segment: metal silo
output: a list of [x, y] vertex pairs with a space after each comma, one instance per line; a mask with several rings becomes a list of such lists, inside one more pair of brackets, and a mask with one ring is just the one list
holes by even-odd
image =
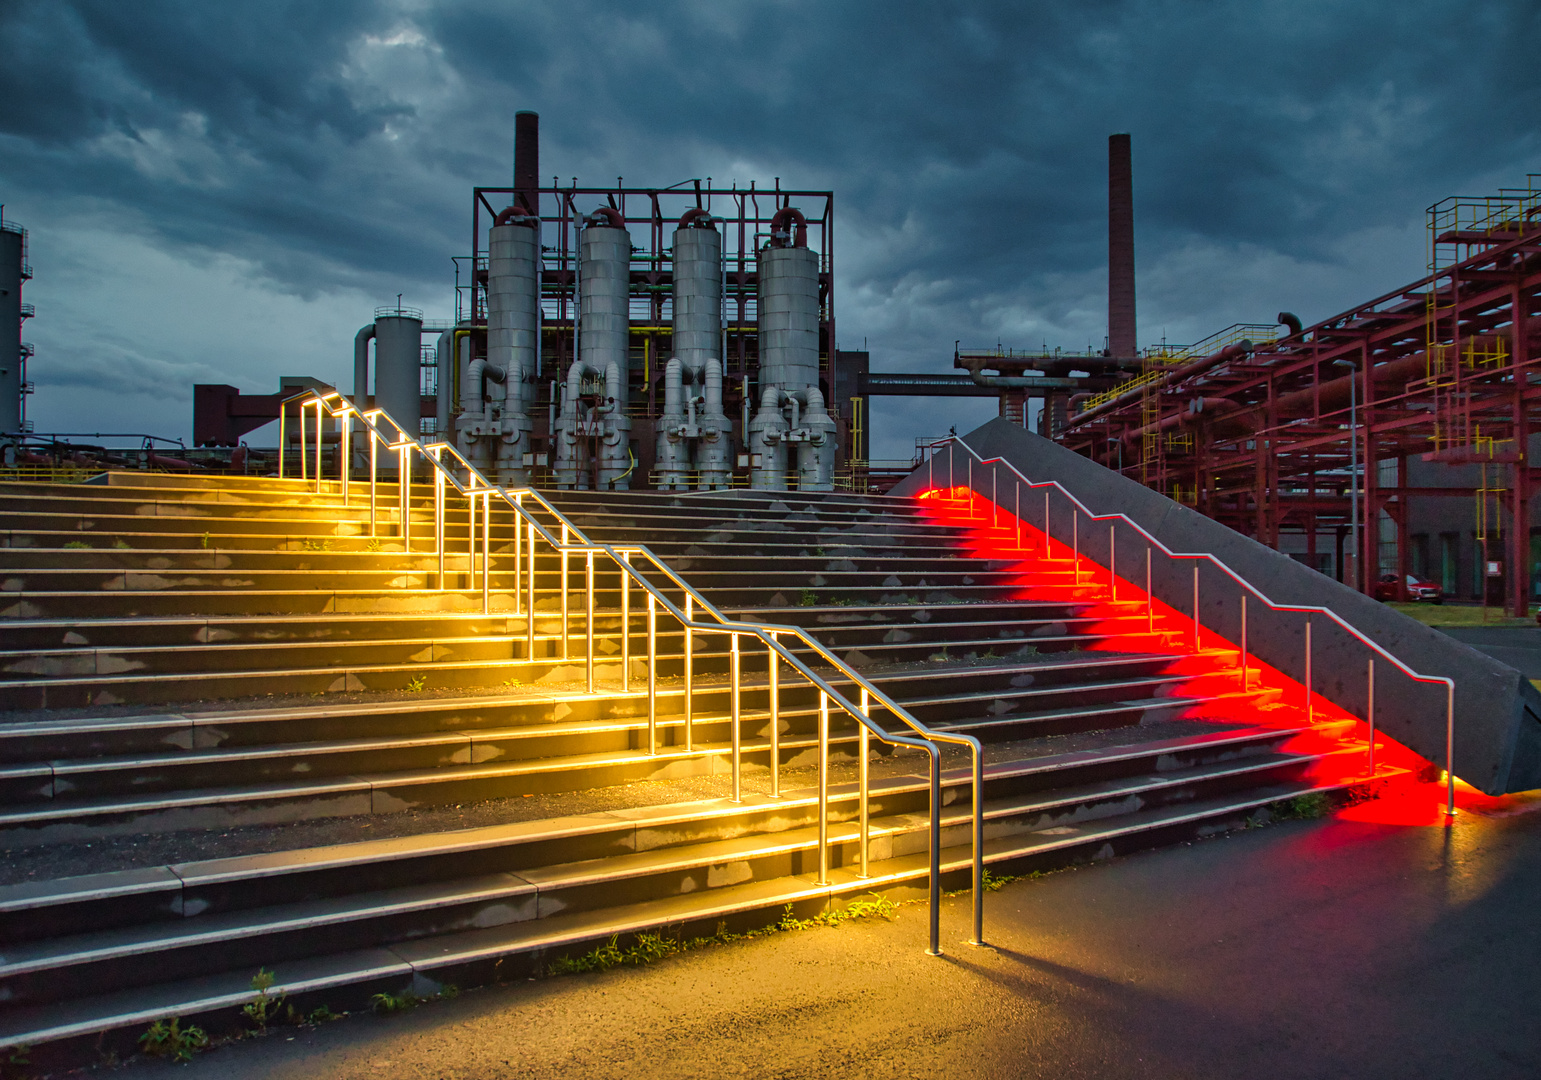
[[498, 416], [486, 416], [488, 435], [499, 443], [488, 456], [496, 461], [497, 483], [524, 483], [523, 451], [528, 448], [527, 383], [535, 374], [540, 327], [538, 301], [539, 232], [535, 218], [519, 214], [508, 223], [496, 224], [490, 231], [487, 294], [487, 363], [502, 371], [502, 399]]
[[373, 380], [375, 404], [384, 409], [414, 437], [419, 433], [421, 412], [421, 342], [423, 320], [421, 311], [397, 307], [377, 309], [375, 323], [375, 367]]
[[610, 364], [618, 364], [624, 373], [627, 368], [629, 339], [629, 277], [631, 248], [629, 232], [623, 227], [619, 212], [603, 208], [589, 218], [580, 236], [580, 359], [602, 375]]
[[819, 352], [818, 255], [805, 247], [763, 247], [758, 253], [759, 382], [761, 389], [771, 386], [790, 392], [817, 385]]
[[721, 236], [704, 210], [687, 212], [673, 235], [673, 314], [672, 331], [673, 351], [687, 372], [700, 372], [705, 361], [712, 358], [721, 359], [722, 251]]

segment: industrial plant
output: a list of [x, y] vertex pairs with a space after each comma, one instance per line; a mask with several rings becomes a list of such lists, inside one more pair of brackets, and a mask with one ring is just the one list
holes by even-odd
[[[295, 374], [264, 394], [217, 382], [194, 387], [193, 445], [144, 434], [127, 443], [28, 428], [26, 233], [0, 223], [0, 443], [0, 849], [0, 1052], [59, 1070], [145, 1052], [182, 1061], [220, 1039], [443, 1000], [470, 986], [537, 980], [918, 902], [896, 931], [927, 956], [991, 943], [1002, 882], [1371, 802], [1427, 826], [1541, 787], [1541, 693], [1521, 671], [1384, 601], [1474, 597], [1525, 615], [1533, 594], [1531, 506], [1541, 189], [1446, 201], [1430, 210], [1429, 270], [1410, 285], [1324, 320], [1237, 324], [1187, 347], [1138, 344], [1132, 142], [1126, 133], [1108, 141], [1108, 329], [1099, 351], [955, 347], [928, 372], [872, 371], [867, 353], [837, 349], [834, 193], [769, 185], [588, 186], [541, 182], [537, 115], [517, 114], [512, 184], [471, 189], [468, 248], [454, 256], [454, 317], [434, 321], [396, 296], [354, 335], [351, 385]], [[868, 400], [894, 394], [996, 398], [997, 416], [970, 433], [918, 439], [912, 460], [870, 459]], [[946, 937], [940, 909], [951, 891], [967, 894]]]

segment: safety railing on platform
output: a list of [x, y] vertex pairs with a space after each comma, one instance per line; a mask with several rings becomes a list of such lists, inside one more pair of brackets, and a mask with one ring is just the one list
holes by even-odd
[[[940, 954], [941, 744], [958, 745], [971, 752], [973, 944], [983, 943], [983, 767], [981, 742], [970, 736], [932, 730], [799, 626], [731, 620], [646, 546], [595, 543], [538, 491], [531, 488], [509, 490], [494, 484], [447, 442], [424, 443], [381, 408], [362, 409], [337, 391], [308, 390], [286, 397], [280, 406], [281, 445], [285, 445], [287, 405], [299, 403], [302, 480], [314, 482], [318, 495], [334, 482], [345, 506], [351, 497], [353, 462], [351, 442], [355, 421], [368, 441], [370, 534], [375, 537], [380, 525], [379, 449], [396, 453], [396, 521], [405, 551], [411, 552], [413, 464], [426, 463], [433, 488], [433, 551], [438, 556], [439, 588], [444, 588], [447, 541], [446, 500], [450, 488], [467, 500], [468, 579], [476, 582], [479, 538], [482, 611], [490, 611], [491, 544], [490, 519], [495, 498], [514, 514], [513, 615], [525, 615], [526, 657], [534, 658], [537, 599], [536, 552], [539, 541], [558, 557], [561, 654], [570, 658], [570, 558], [583, 559], [587, 690], [595, 693], [595, 558], [608, 560], [619, 577], [621, 690], [630, 693], [632, 644], [630, 588], [637, 586], [646, 597], [646, 670], [649, 754], [658, 752], [658, 611], [678, 622], [683, 634], [683, 729], [685, 753], [695, 753], [693, 635], [708, 634], [727, 637], [731, 782], [732, 801], [742, 802], [742, 641], [751, 638], [766, 649], [771, 797], [780, 797], [779, 668], [783, 663], [818, 691], [818, 884], [830, 886], [830, 703], [856, 721], [858, 737], [858, 811], [859, 877], [869, 877], [870, 739], [927, 753], [929, 762], [929, 953]], [[328, 415], [339, 423], [337, 481], [323, 481], [322, 427]], [[786, 644], [794, 641], [858, 691], [855, 703]], [[307, 461], [305, 430], [310, 409], [315, 409], [314, 469]], [[911, 734], [893, 733], [872, 718], [876, 707], [885, 710]], [[642, 571], [645, 565], [679, 591], [680, 604]]]
[[[1055, 525], [1069, 510], [1069, 536], [1075, 584], [1081, 583], [1081, 555], [1095, 562], [1095, 552], [1105, 552], [1110, 597], [1117, 601], [1120, 527], [1144, 554], [1146, 632], [1155, 632], [1154, 602], [1158, 585], [1153, 576], [1153, 554], [1160, 553], [1172, 568], [1183, 562], [1191, 563], [1191, 647], [1196, 653], [1201, 647], [1201, 567], [1210, 567], [1213, 574], [1240, 587], [1238, 614], [1239, 676], [1243, 690], [1249, 689], [1248, 596], [1256, 599], [1269, 613], [1305, 616], [1302, 627], [1304, 707], [1308, 722], [1314, 721], [1313, 682], [1313, 619], [1320, 618], [1371, 652], [1366, 668], [1366, 721], [1369, 726], [1368, 775], [1375, 774], [1376, 657], [1381, 658], [1414, 683], [1444, 686], [1446, 720], [1445, 775], [1447, 816], [1455, 815], [1454, 735], [1454, 680], [1448, 677], [1421, 674], [1327, 607], [1277, 603], [1213, 554], [1174, 552], [1137, 522], [1123, 513], [1095, 514], [1058, 481], [1032, 481], [1004, 457], [986, 459], [960, 438], [946, 438], [935, 443], [927, 460], [927, 487], [936, 491], [940, 480], [950, 489], [962, 486], [984, 497], [980, 484], [987, 484], [994, 526], [1002, 509], [1009, 508], [1000, 499], [1001, 468], [1009, 481], [1018, 547], [1022, 546], [1022, 524], [1040, 513], [1034, 499], [1024, 508], [1022, 493], [1043, 491], [1041, 517], [1045, 559], [1049, 557]], [[1166, 593], [1173, 596], [1168, 605], [1180, 612], [1189, 598], [1173, 591], [1187, 592], [1187, 583], [1167, 574]], [[937, 477], [938, 448], [947, 447], [945, 477]], [[1082, 523], [1108, 523], [1105, 540], [1099, 530], [1082, 532]], [[1051, 498], [1056, 495], [1065, 503], [1056, 520]], [[961, 447], [966, 455], [960, 467], [952, 447]], [[975, 472], [988, 469], [988, 481]]]

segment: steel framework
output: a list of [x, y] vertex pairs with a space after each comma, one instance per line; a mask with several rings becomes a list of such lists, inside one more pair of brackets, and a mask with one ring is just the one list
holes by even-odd
[[[1537, 476], [1530, 463], [1530, 437], [1538, 429], [1541, 256], [1541, 176], [1531, 176], [1525, 189], [1503, 189], [1492, 197], [1450, 197], [1429, 208], [1429, 273], [1418, 281], [1308, 327], [1241, 325], [1185, 349], [1149, 350], [1145, 372], [1084, 403], [1058, 435], [1063, 443], [1278, 549], [1282, 535], [1302, 532], [1313, 564], [1320, 535], [1335, 533], [1341, 546], [1356, 519], [1366, 525], [1348, 542], [1356, 566], [1396, 573], [1399, 590], [1410, 569], [1409, 531], [1416, 501], [1440, 498], [1448, 521], [1452, 499], [1459, 498], [1487, 573], [1501, 575], [1504, 605], [1517, 614], [1526, 612], [1531, 598], [1530, 500]], [[1358, 585], [1368, 592], [1373, 574], [1357, 574]]]

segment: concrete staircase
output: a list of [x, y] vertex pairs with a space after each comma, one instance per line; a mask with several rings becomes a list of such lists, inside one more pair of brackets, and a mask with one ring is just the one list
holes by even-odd
[[[372, 994], [523, 977], [612, 937], [666, 926], [686, 937], [774, 923], [788, 903], [802, 916], [870, 891], [919, 896], [929, 876], [925, 758], [874, 747], [868, 878], [859, 876], [854, 726], [836, 726], [830, 749], [847, 764], [832, 786], [830, 883], [817, 884], [817, 693], [782, 673], [778, 737], [781, 792], [772, 798], [765, 654], [746, 652], [742, 670], [743, 802], [682, 793], [679, 801], [614, 809], [623, 784], [715, 778], [725, 797], [730, 735], [726, 637], [694, 635], [691, 737], [684, 732], [683, 634], [659, 619], [657, 753], [649, 753], [642, 608], [632, 589], [630, 686], [621, 685], [619, 576], [601, 567], [595, 583], [595, 693], [586, 687], [582, 558], [568, 560], [574, 612], [564, 657], [555, 552], [538, 552], [535, 627], [513, 609], [512, 516], [494, 512], [490, 613], [469, 570], [464, 509], [446, 514], [452, 553], [440, 580], [429, 503], [414, 503], [411, 553], [390, 524], [370, 538], [368, 510], [290, 481], [113, 474], [85, 486], [0, 486], [0, 556], [0, 844], [14, 852], [105, 837], [366, 815], [551, 792], [607, 792], [609, 808], [570, 817], [151, 866], [0, 887], [0, 1045], [49, 1043], [60, 1056], [91, 1048], [128, 1049], [147, 1023], [171, 1015], [231, 1027], [263, 967], [297, 1010], [359, 1008]], [[1363, 752], [1348, 723], [1307, 723], [1275, 686], [1240, 689], [1234, 649], [1181, 650], [1182, 629], [1152, 619], [1137, 596], [1111, 601], [1071, 566], [968, 555], [963, 528], [931, 519], [913, 499], [847, 496], [566, 494], [553, 502], [594, 543], [644, 543], [730, 618], [803, 626], [923, 723], [985, 741], [986, 860], [997, 874], [1051, 868], [1236, 828], [1270, 804], [1325, 786], [1323, 763]], [[963, 756], [948, 753], [941, 861], [948, 887], [968, 885], [973, 794]], [[851, 678], [818, 663], [838, 688]]]

